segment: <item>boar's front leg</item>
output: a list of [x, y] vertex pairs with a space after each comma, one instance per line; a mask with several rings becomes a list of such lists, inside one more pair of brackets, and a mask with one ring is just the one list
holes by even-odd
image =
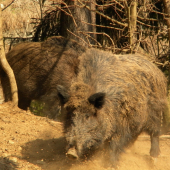
[[118, 145], [116, 144], [114, 140], [112, 140], [110, 141], [109, 156], [109, 160], [108, 158], [109, 162], [110, 163], [108, 163], [110, 167], [115, 168], [116, 168], [118, 164], [119, 158], [120, 153], [122, 152]]
[[161, 133], [157, 132], [156, 133], [152, 133], [150, 136], [151, 140], [151, 143], [150, 156], [154, 157], [158, 157], [160, 153], [159, 142], [159, 134]]

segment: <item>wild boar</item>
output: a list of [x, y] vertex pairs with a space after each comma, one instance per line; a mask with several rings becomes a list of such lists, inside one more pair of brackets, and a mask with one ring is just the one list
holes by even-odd
[[61, 85], [57, 85], [58, 94], [66, 112], [66, 115], [64, 123], [64, 131], [67, 144], [67, 156], [74, 158], [82, 158], [92, 154], [102, 146], [109, 146], [110, 158], [110, 166], [116, 166], [119, 156], [124, 149], [136, 140], [143, 131], [149, 134], [151, 138], [151, 145], [150, 154], [152, 157], [156, 157], [160, 154], [159, 141], [162, 114], [164, 114], [167, 110], [167, 83], [164, 74], [151, 62], [143, 56], [137, 54], [121, 55], [115, 55], [110, 52], [107, 52], [95, 49], [89, 49], [79, 57], [80, 61], [77, 78], [76, 76], [72, 81], [70, 90]]
[[[42, 42], [30, 42], [22, 43], [17, 45], [9, 52], [8, 52], [6, 56], [9, 63], [14, 72], [18, 88], [19, 100], [19, 108], [26, 110], [30, 105], [31, 100], [36, 99], [36, 100], [41, 99], [45, 100], [45, 102], [49, 103], [50, 107], [57, 106], [59, 105], [59, 100], [55, 98], [48, 98], [49, 94], [52, 94], [56, 89], [57, 84], [61, 84], [69, 88], [71, 81], [72, 77], [74, 77], [77, 73], [78, 66], [79, 62], [78, 57], [80, 55], [87, 49], [75, 41], [70, 39], [65, 38], [60, 36], [50, 37], [46, 41]], [[10, 87], [8, 79], [5, 73], [1, 73], [2, 83], [4, 91], [5, 99], [7, 101], [11, 99], [10, 91]]]

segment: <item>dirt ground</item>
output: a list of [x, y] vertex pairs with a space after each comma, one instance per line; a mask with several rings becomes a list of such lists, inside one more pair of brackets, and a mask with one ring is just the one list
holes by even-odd
[[[107, 170], [103, 166], [101, 154], [96, 155], [90, 160], [86, 162], [75, 162], [67, 159], [65, 155], [65, 142], [63, 137], [62, 128], [62, 123], [51, 120], [47, 118], [41, 117], [36, 116], [29, 112], [24, 111], [18, 108], [13, 108], [10, 103], [4, 103], [0, 105], [0, 170], [92, 170]], [[170, 170], [170, 136], [162, 136], [160, 140], [160, 144], [161, 154], [157, 159], [152, 159], [149, 155], [150, 145], [150, 141], [148, 135], [141, 135], [135, 143], [135, 144], [130, 147], [126, 151], [122, 156], [119, 163], [118, 170], [148, 170], [152, 169], [157, 170]]]

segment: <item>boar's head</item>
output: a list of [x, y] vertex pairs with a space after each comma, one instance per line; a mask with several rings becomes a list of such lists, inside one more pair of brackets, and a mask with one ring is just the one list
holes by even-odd
[[64, 125], [64, 130], [67, 143], [68, 144], [67, 149], [67, 153], [68, 157], [77, 158], [82, 158], [87, 156], [85, 155], [91, 155], [91, 153], [95, 150], [100, 147], [103, 142], [104, 138], [104, 130], [102, 127], [101, 121], [100, 113], [105, 102], [105, 93], [100, 92], [96, 93], [91, 93], [89, 88], [88, 85], [82, 84], [77, 84], [73, 86], [69, 92], [62, 86], [58, 85], [57, 89], [61, 102], [64, 106], [64, 107], [66, 114]]

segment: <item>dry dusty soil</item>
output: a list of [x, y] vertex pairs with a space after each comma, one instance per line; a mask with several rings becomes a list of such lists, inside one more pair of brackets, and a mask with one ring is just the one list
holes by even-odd
[[[47, 118], [35, 116], [28, 111], [28, 112], [21, 110], [18, 108], [13, 108], [10, 103], [5, 103], [0, 105], [0, 170], [106, 170], [102, 164], [101, 154], [96, 155], [92, 159], [85, 162], [75, 162], [67, 159], [65, 155], [65, 142], [63, 137], [62, 128], [62, 123], [51, 120]], [[122, 170], [170, 170], [170, 136], [162, 136], [160, 141], [161, 155], [157, 159], [153, 159], [149, 156], [150, 144], [149, 136], [143, 135], [138, 138], [138, 139], [132, 146], [125, 151], [122, 156], [120, 160], [119, 165], [117, 169]]]

